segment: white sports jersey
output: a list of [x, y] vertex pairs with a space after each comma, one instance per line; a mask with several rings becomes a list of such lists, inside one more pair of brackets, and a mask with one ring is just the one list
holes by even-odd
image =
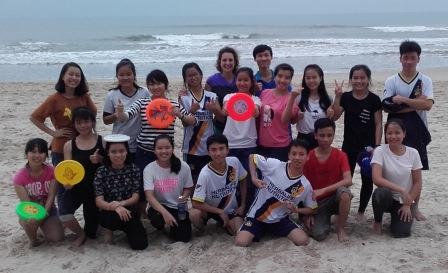
[[[398, 95], [409, 98], [412, 92], [416, 89], [416, 93], [420, 93], [422, 95], [427, 97], [427, 99], [434, 100], [432, 80], [427, 76], [421, 73], [417, 73], [417, 75], [410, 82], [406, 82], [397, 72], [397, 74], [388, 78], [385, 83], [385, 88], [384, 92], [383, 99], [396, 95]], [[421, 110], [416, 111], [423, 121], [428, 129], [427, 116], [427, 111]]]
[[204, 90], [203, 94], [201, 98], [195, 98], [189, 90], [188, 95], [181, 97], [181, 103], [185, 110], [189, 112], [191, 108], [193, 100], [199, 104], [200, 108], [195, 114], [197, 122], [195, 125], [189, 126], [184, 127], [184, 136], [183, 143], [182, 152], [187, 154], [201, 156], [207, 155], [208, 153], [206, 146], [206, 142], [207, 138], [214, 134], [213, 123], [213, 113], [205, 109], [205, 103], [211, 101], [212, 99], [216, 99], [216, 94], [212, 92]]
[[238, 182], [246, 178], [247, 173], [240, 162], [236, 157], [226, 157], [227, 168], [223, 174], [218, 172], [210, 167], [210, 163], [203, 167], [199, 175], [194, 194], [192, 199], [199, 202], [204, 202], [211, 206], [222, 209], [229, 214], [233, 213], [238, 207], [238, 206], [235, 194], [237, 188]]
[[317, 208], [317, 203], [312, 197], [313, 190], [311, 184], [305, 176], [301, 175], [298, 177], [290, 177], [287, 170], [287, 163], [273, 158], [266, 158], [260, 155], [254, 155], [254, 161], [258, 169], [262, 172], [263, 180], [267, 185], [265, 188], [258, 189], [256, 196], [248, 212], [247, 217], [254, 218], [262, 222], [269, 223], [275, 223], [288, 216], [290, 212], [282, 202], [289, 201], [297, 205], [301, 202], [303, 202], [304, 207], [313, 208]]

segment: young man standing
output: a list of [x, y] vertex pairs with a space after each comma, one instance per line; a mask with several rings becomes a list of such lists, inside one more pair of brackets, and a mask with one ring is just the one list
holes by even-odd
[[257, 65], [259, 70], [255, 75], [255, 79], [258, 84], [259, 90], [256, 94], [258, 96], [260, 95], [262, 90], [267, 89], [274, 89], [276, 85], [274, 79], [274, 71], [270, 67], [273, 56], [272, 49], [270, 46], [262, 44], [256, 46], [253, 50], [253, 57]]
[[338, 237], [339, 242], [347, 241], [348, 237], [345, 231], [345, 227], [350, 209], [352, 195], [348, 187], [352, 185], [352, 180], [349, 163], [346, 154], [338, 149], [331, 146], [335, 135], [335, 122], [327, 118], [320, 118], [315, 123], [315, 137], [318, 143], [318, 147], [311, 150], [304, 168], [304, 174], [309, 180], [314, 190], [314, 194], [318, 204], [317, 214], [304, 217], [305, 223], [308, 228], [312, 237], [318, 241], [324, 240], [329, 234], [331, 230], [331, 215], [338, 215], [336, 224]]
[[[424, 170], [429, 170], [429, 165], [427, 151], [427, 146], [431, 140], [431, 136], [428, 129], [427, 112], [431, 109], [434, 102], [433, 89], [432, 80], [427, 76], [417, 71], [417, 66], [420, 60], [421, 48], [415, 41], [406, 40], [400, 44], [400, 60], [402, 67], [402, 71], [388, 78], [385, 83], [385, 87], [383, 99], [383, 106], [388, 115], [388, 120], [395, 118], [401, 119], [405, 125], [407, 133], [403, 142], [404, 145], [417, 149], [421, 159]], [[425, 218], [418, 209], [419, 195], [416, 200], [415, 208], [416, 210], [415, 216], [416, 220], [425, 220]]]

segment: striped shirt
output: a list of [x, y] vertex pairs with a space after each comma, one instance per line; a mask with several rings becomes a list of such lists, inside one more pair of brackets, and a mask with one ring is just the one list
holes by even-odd
[[[143, 98], [134, 102], [125, 112], [125, 113], [130, 120], [136, 115], [140, 115], [141, 121], [141, 127], [139, 135], [137, 137], [137, 146], [147, 151], [154, 152], [154, 140], [157, 136], [162, 134], [166, 134], [173, 138], [174, 138], [174, 128], [175, 120], [166, 128], [155, 128], [149, 124], [148, 120], [146, 116], [146, 111], [147, 105], [151, 102], [151, 98]], [[169, 99], [169, 100], [173, 106], [179, 108], [180, 113], [187, 116], [193, 115], [189, 113], [175, 100]]]

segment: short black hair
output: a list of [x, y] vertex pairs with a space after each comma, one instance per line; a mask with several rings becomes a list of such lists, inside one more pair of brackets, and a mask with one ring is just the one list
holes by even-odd
[[35, 151], [34, 150], [36, 147], [38, 151], [40, 153], [45, 153], [48, 158], [48, 143], [44, 139], [38, 138], [33, 138], [35, 139], [31, 139], [26, 143], [25, 150], [25, 155], [29, 152]]
[[294, 69], [290, 64], [284, 63], [282, 63], [278, 65], [275, 68], [274, 73], [274, 77], [278, 74], [280, 70], [284, 70], [292, 72], [291, 73], [291, 78], [293, 77], [294, 73]]
[[303, 139], [297, 138], [293, 140], [292, 140], [288, 146], [288, 153], [290, 152], [292, 147], [301, 147], [308, 151], [309, 147], [309, 145], [307, 141]]
[[409, 40], [404, 40], [400, 45], [399, 49], [400, 53], [400, 57], [401, 56], [406, 53], [416, 52], [419, 57], [422, 51], [420, 46], [417, 42]]
[[156, 69], [154, 70], [153, 70], [147, 75], [146, 80], [147, 85], [148, 85], [152, 83], [162, 83], [164, 84], [166, 89], [168, 88], [169, 83], [168, 79], [166, 75], [162, 70]]
[[273, 55], [272, 48], [270, 46], [263, 44], [259, 44], [261, 45], [257, 45], [253, 50], [253, 58], [255, 59], [257, 54], [266, 51], [266, 50], [270, 52], [271, 57], [273, 57]]
[[225, 144], [227, 148], [229, 147], [228, 142], [228, 140], [226, 136], [222, 134], [213, 134], [212, 136], [208, 137], [206, 142], [207, 148], [208, 151], [209, 149], [209, 147], [213, 144], [217, 143], [218, 144]]
[[317, 133], [319, 129], [327, 128], [329, 127], [333, 128], [334, 132], [336, 130], [336, 126], [334, 121], [329, 118], [321, 118], [317, 120], [316, 121], [314, 125], [314, 132]]

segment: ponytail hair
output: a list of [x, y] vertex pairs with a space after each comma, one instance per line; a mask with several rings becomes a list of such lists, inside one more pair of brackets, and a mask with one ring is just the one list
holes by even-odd
[[154, 148], [156, 148], [158, 140], [167, 139], [172, 147], [173, 148], [173, 152], [170, 158], [170, 171], [176, 174], [177, 174], [180, 172], [181, 168], [181, 160], [177, 157], [175, 156], [174, 151], [174, 142], [173, 138], [168, 135], [164, 134], [161, 134], [156, 137], [154, 141]]

